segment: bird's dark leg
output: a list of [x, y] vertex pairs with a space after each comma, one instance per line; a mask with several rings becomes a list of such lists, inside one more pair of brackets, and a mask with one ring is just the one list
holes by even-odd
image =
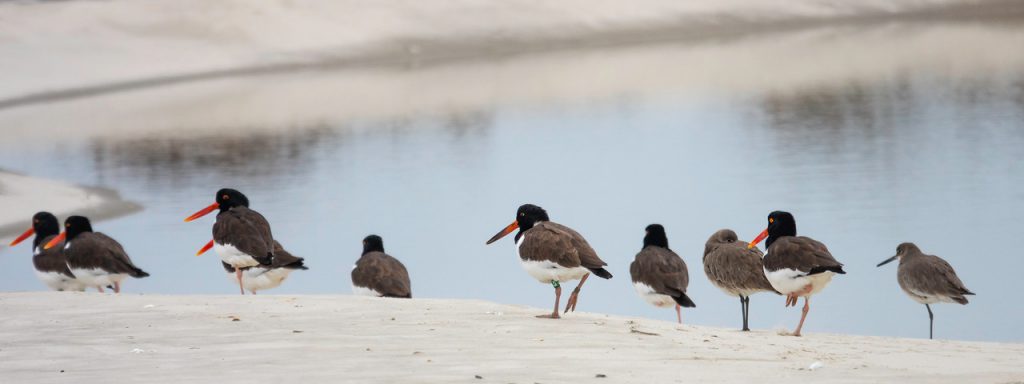
[[561, 290], [559, 282], [553, 280], [552, 283], [555, 289], [556, 301], [555, 299], [554, 309], [552, 313], [547, 315], [539, 315], [535, 317], [539, 318], [547, 318], [556, 319], [560, 318], [558, 310], [559, 309], [559, 305]]
[[576, 303], [577, 305], [578, 295], [582, 286], [590, 275], [590, 273], [586, 273], [581, 279], [580, 282], [577, 286], [573, 291], [568, 301], [565, 309], [565, 313], [570, 311], [575, 311]]
[[242, 281], [242, 271], [240, 268], [236, 268], [236, 277], [238, 281], [240, 289], [241, 295], [245, 295], [245, 293]]
[[929, 304], [925, 304], [928, 311], [930, 323], [929, 326], [929, 339], [933, 339], [933, 314], [930, 308]]
[[740, 295], [741, 306], [743, 319], [743, 326], [742, 331], [750, 331], [748, 324], [749, 308], [749, 296], [745, 297]]

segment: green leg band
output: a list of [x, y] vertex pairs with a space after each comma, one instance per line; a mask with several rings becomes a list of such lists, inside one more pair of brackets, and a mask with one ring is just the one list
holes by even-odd
[[558, 281], [556, 280], [552, 280], [551, 283], [554, 288], [560, 288], [560, 285]]

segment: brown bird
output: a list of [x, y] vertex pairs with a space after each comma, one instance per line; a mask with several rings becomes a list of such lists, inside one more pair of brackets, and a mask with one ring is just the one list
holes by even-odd
[[900, 259], [897, 275], [899, 286], [911, 299], [925, 305], [929, 316], [929, 339], [933, 338], [933, 315], [929, 304], [941, 302], [957, 303], [965, 306], [969, 302], [965, 296], [975, 294], [966, 288], [949, 263], [937, 256], [924, 254], [914, 243], [906, 242], [897, 246], [897, 254], [876, 265], [880, 267], [896, 259]]
[[657, 307], [675, 307], [678, 323], [682, 324], [680, 307], [697, 307], [694, 303], [686, 294], [689, 278], [686, 264], [677, 254], [670, 250], [666, 234], [663, 226], [659, 224], [651, 224], [646, 227], [642, 250], [636, 256], [630, 267], [630, 273], [635, 290], [647, 302]]
[[[259, 266], [270, 267], [274, 266], [275, 243], [269, 222], [258, 212], [249, 208], [249, 201], [245, 195], [234, 189], [224, 188], [217, 192], [214, 203], [186, 218], [186, 223], [210, 213], [215, 210], [219, 210], [212, 230], [214, 243], [212, 246], [223, 262], [234, 268], [241, 294], [246, 294], [243, 282], [243, 268]], [[197, 255], [205, 251], [211, 245], [209, 244], [197, 253]]]
[[[289, 276], [292, 271], [297, 270], [309, 270], [304, 264], [304, 259], [293, 255], [283, 248], [281, 244], [275, 240], [274, 253], [274, 257], [271, 266], [265, 266], [261, 265], [241, 268], [242, 272], [242, 284], [244, 289], [255, 295], [257, 291], [265, 290], [275, 288], [281, 285]], [[237, 269], [226, 263], [222, 262], [222, 266], [229, 275], [228, 278], [234, 283], [237, 278]]]
[[747, 243], [739, 240], [735, 232], [729, 229], [722, 229], [711, 235], [706, 243], [703, 258], [704, 271], [709, 280], [717, 287], [728, 295], [740, 297], [741, 306], [743, 331], [749, 331], [748, 320], [750, 295], [760, 292], [772, 292], [777, 293], [765, 276], [764, 268], [762, 262], [762, 252], [756, 248], [749, 248]]
[[786, 306], [796, 306], [799, 297], [804, 297], [804, 305], [800, 322], [792, 336], [800, 336], [802, 327], [809, 311], [809, 297], [821, 291], [831, 281], [833, 274], [845, 274], [841, 264], [832, 256], [825, 245], [811, 238], [797, 235], [795, 220], [790, 212], [774, 211], [768, 216], [769, 226], [747, 246], [753, 248], [767, 236], [766, 248], [767, 252], [763, 259], [765, 275], [774, 289], [783, 294], [787, 295]]
[[543, 283], [554, 286], [556, 299], [552, 314], [538, 315], [539, 318], [559, 318], [559, 303], [561, 292], [560, 283], [580, 279], [579, 283], [572, 293], [565, 308], [566, 313], [575, 309], [581, 287], [592, 273], [609, 280], [613, 275], [603, 268], [608, 264], [601, 260], [596, 253], [579, 233], [565, 226], [550, 221], [546, 211], [537, 205], [526, 204], [519, 207], [515, 221], [488, 240], [486, 244], [490, 244], [518, 229], [515, 240], [521, 263], [528, 274]]
[[399, 260], [385, 253], [382, 238], [377, 235], [370, 235], [363, 239], [363, 253], [354, 266], [351, 274], [353, 294], [380, 297], [411, 298], [411, 282], [406, 268]]
[[58, 291], [84, 291], [85, 287], [68, 268], [66, 259], [62, 251], [63, 245], [58, 243], [56, 247], [44, 249], [45, 244], [60, 234], [60, 223], [54, 215], [48, 212], [38, 212], [33, 217], [31, 227], [8, 245], [13, 247], [26, 239], [33, 234], [36, 235], [33, 241], [33, 262], [37, 276], [42, 282], [52, 289]]
[[70, 216], [65, 221], [65, 230], [59, 235], [50, 240], [44, 248], [48, 249], [64, 240], [63, 253], [67, 260], [67, 265], [76, 278], [87, 287], [96, 287], [98, 291], [103, 292], [103, 286], [111, 286], [115, 293], [120, 293], [120, 282], [128, 276], [138, 278], [149, 277], [148, 273], [135, 266], [121, 245], [114, 239], [100, 232], [94, 232], [88, 218], [81, 216]]

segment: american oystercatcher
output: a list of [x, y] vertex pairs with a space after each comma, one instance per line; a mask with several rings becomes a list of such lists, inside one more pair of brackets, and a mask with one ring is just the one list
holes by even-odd
[[550, 221], [546, 211], [537, 205], [525, 204], [518, 208], [515, 221], [500, 231], [486, 242], [490, 244], [518, 229], [515, 240], [521, 263], [528, 274], [542, 283], [550, 284], [554, 287], [556, 296], [554, 310], [551, 314], [539, 315], [540, 318], [559, 318], [559, 303], [561, 292], [560, 283], [580, 279], [579, 283], [572, 293], [565, 308], [566, 313], [575, 309], [581, 287], [591, 273], [606, 279], [612, 278], [612, 274], [603, 268], [608, 264], [601, 260], [596, 253], [579, 233], [565, 226]]
[[651, 224], [646, 227], [642, 250], [636, 256], [630, 267], [630, 273], [635, 290], [647, 302], [657, 307], [675, 307], [678, 323], [682, 324], [680, 307], [697, 307], [686, 293], [689, 279], [687, 266], [683, 260], [669, 248], [666, 234], [663, 226], [659, 224]]

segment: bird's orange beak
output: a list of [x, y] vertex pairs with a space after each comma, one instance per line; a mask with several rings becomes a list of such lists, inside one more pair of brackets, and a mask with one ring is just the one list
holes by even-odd
[[759, 243], [767, 237], [769, 233], [768, 234], [768, 229], [766, 229], [763, 231], [748, 244], [748, 249], [756, 247], [758, 243]]
[[12, 247], [23, 241], [29, 237], [34, 234], [34, 228], [30, 228], [8, 244]]
[[208, 243], [203, 246], [196, 254], [195, 256], [199, 256], [206, 252], [213, 247], [215, 241], [211, 239]]
[[498, 240], [519, 228], [518, 222], [514, 222], [509, 225], [500, 231], [486, 242], [486, 244], [490, 244]]
[[199, 218], [206, 215], [215, 210], [219, 208], [219, 203], [216, 202], [200, 210], [188, 217], [183, 221], [189, 222]]
[[44, 246], [44, 251], [45, 249], [49, 249], [51, 248], [65, 239], [66, 237], [67, 232], [65, 231], [63, 232], [62, 232], [57, 236], [52, 239]]

